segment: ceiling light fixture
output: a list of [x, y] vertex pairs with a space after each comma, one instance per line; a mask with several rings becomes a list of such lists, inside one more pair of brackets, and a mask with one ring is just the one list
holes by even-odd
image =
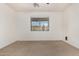
[[51, 3], [45, 3], [49, 5]]
[[[36, 7], [40, 7], [39, 3], [33, 3], [33, 6]], [[51, 3], [46, 3], [44, 4], [49, 5]]]
[[39, 4], [37, 3], [32, 4], [35, 6], [33, 7], [39, 7]]

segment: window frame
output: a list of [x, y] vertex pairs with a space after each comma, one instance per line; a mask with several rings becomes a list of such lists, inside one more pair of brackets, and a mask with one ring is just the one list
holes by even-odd
[[[48, 30], [34, 30], [37, 31], [41, 31], [39, 32], [44, 31], [46, 31], [44, 32], [49, 31], [49, 17], [31, 17], [30, 21], [31, 23], [31, 31], [35, 31], [33, 30], [32, 29], [32, 18], [47, 18], [48, 20], [47, 19], [48, 23]], [[44, 20], [40, 20], [38, 21], [42, 21]]]

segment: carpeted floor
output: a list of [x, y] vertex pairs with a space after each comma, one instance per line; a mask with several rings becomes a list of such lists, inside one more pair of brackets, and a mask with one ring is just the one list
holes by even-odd
[[79, 56], [79, 49], [76, 48], [62, 41], [18, 41], [0, 50], [0, 55], [3, 56]]

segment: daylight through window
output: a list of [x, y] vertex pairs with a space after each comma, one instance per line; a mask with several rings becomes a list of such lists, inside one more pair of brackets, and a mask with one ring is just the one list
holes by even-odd
[[48, 31], [49, 29], [49, 18], [31, 18], [31, 30], [34, 31]]

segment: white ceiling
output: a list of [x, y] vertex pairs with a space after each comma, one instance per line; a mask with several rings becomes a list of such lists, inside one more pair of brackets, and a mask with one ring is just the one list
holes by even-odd
[[33, 5], [33, 3], [8, 3], [7, 5], [17, 11], [23, 12], [34, 11], [62, 11], [66, 9], [64, 8], [66, 8], [70, 5], [72, 4], [64, 3], [51, 3], [48, 5], [45, 3], [39, 3], [40, 7], [36, 7], [36, 9]]

